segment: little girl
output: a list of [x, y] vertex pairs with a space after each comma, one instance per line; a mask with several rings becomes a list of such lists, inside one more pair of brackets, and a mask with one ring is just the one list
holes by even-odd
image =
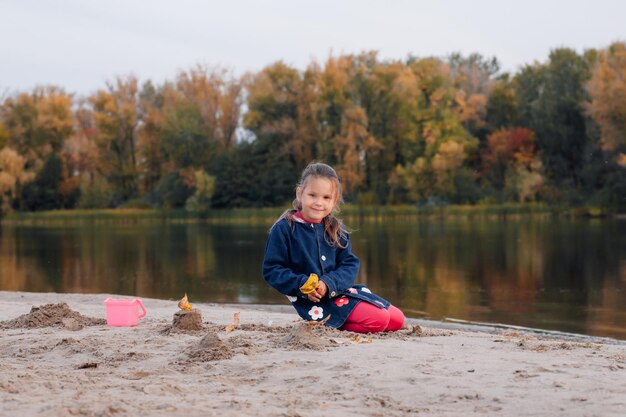
[[266, 246], [263, 264], [263, 274], [266, 281], [274, 288], [287, 297], [301, 317], [308, 321], [323, 321], [327, 326], [360, 333], [368, 333], [399, 330], [403, 326], [404, 316], [400, 310], [362, 285], [354, 285], [360, 265], [359, 259], [352, 253], [350, 239], [345, 227], [334, 215], [342, 201], [341, 183], [334, 169], [324, 163], [312, 163], [305, 168], [296, 189], [296, 198], [293, 203], [295, 210], [286, 210], [271, 228]]

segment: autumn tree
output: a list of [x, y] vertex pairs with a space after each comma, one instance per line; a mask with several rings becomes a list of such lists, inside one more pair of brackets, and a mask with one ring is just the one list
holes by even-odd
[[590, 96], [590, 100], [586, 107], [588, 113], [598, 125], [601, 132], [600, 141], [603, 149], [609, 151], [626, 148], [626, 43], [618, 42], [613, 44], [608, 48], [600, 53], [599, 58], [587, 87]]
[[138, 81], [133, 75], [125, 78], [118, 77], [114, 82], [108, 82], [106, 89], [99, 90], [93, 95], [88, 97], [93, 109], [92, 115], [97, 130], [95, 137], [99, 157], [98, 166], [99, 171], [111, 184], [116, 200], [118, 204], [131, 198], [137, 197], [139, 189], [138, 178], [137, 139], [137, 128], [140, 121], [138, 111]]
[[9, 139], [9, 132], [7, 128], [4, 123], [0, 120], [0, 149], [4, 148], [8, 143]]
[[416, 89], [420, 93], [414, 101], [411, 112], [416, 134], [412, 151], [415, 156], [403, 164], [398, 164], [390, 180], [395, 190], [405, 189], [408, 197], [414, 201], [434, 196], [451, 201], [458, 201], [460, 197], [458, 183], [468, 178], [472, 182], [471, 174], [463, 168], [465, 161], [477, 150], [478, 142], [463, 126], [461, 114], [455, 106], [458, 95], [458, 89], [450, 75], [450, 67], [438, 59], [423, 59], [412, 62], [410, 66], [415, 75]]
[[354, 191], [364, 182], [367, 170], [367, 157], [379, 152], [382, 150], [382, 145], [369, 133], [367, 118], [363, 109], [358, 107], [353, 107], [345, 111], [342, 118], [341, 131], [332, 139], [334, 146], [337, 163], [335, 167], [345, 189], [348, 194]]
[[[4, 142], [20, 155], [24, 157], [24, 169], [32, 174], [31, 178], [35, 178], [35, 183], [27, 185], [24, 181], [19, 182], [19, 208], [28, 210], [62, 208], [64, 202], [60, 185], [72, 181], [73, 174], [68, 171], [61, 150], [66, 140], [74, 133], [74, 118], [72, 109], [73, 99], [60, 88], [51, 86], [49, 87], [37, 87], [30, 93], [22, 93], [8, 97], [0, 108], [0, 120], [2, 120]], [[68, 193], [74, 195], [76, 188]]]
[[455, 107], [464, 126], [473, 136], [482, 137], [486, 134], [485, 123], [487, 104], [495, 84], [495, 77], [500, 69], [500, 64], [495, 57], [488, 59], [477, 53], [473, 53], [466, 57], [458, 53], [454, 53], [448, 57], [447, 62], [450, 68], [450, 76], [458, 88], [455, 99]]
[[534, 132], [526, 128], [514, 128], [510, 129], [500, 129], [490, 134], [487, 138], [487, 144], [482, 153], [482, 172], [484, 179], [488, 180], [496, 190], [505, 192], [505, 199], [523, 201], [534, 200], [539, 192], [544, 182], [541, 170], [542, 166], [536, 151], [535, 138]]
[[57, 87], [52, 86], [48, 87], [37, 87], [30, 93], [22, 93], [7, 98], [2, 106], [0, 115], [8, 137], [8, 144], [19, 153], [25, 156], [27, 161], [27, 166], [34, 166], [41, 167], [46, 157], [52, 152], [58, 152], [67, 138], [71, 135], [74, 125], [72, 109], [72, 97]]
[[13, 149], [5, 147], [0, 150], [0, 216], [9, 213], [12, 209], [13, 203], [17, 196], [20, 189], [20, 185], [30, 182], [34, 177], [34, 172], [26, 170], [26, 159]]
[[586, 87], [591, 97], [585, 109], [600, 129], [599, 147], [590, 150], [585, 172], [585, 176], [587, 188], [592, 191], [599, 203], [625, 207], [624, 196], [626, 192], [626, 43], [618, 42], [600, 52], [590, 80]]
[[335, 164], [339, 174], [346, 187], [346, 198], [361, 201], [378, 201], [380, 192], [382, 198], [386, 197], [386, 181], [375, 182], [377, 178], [383, 179], [388, 171], [381, 170], [376, 165], [383, 146], [375, 135], [376, 128], [369, 117], [377, 118], [375, 100], [373, 90], [373, 73], [377, 67], [376, 53], [364, 53], [359, 55], [350, 55], [335, 57], [329, 57], [322, 71], [319, 99], [320, 139], [320, 156], [329, 163]]

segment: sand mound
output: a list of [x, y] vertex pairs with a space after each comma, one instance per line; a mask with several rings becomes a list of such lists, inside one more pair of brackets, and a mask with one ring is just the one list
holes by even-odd
[[322, 337], [318, 332], [324, 332], [326, 326], [314, 326], [307, 323], [300, 323], [295, 325], [291, 331], [286, 336], [281, 339], [281, 343], [285, 346], [295, 349], [321, 350], [325, 350], [331, 347], [337, 346], [337, 342]]
[[206, 331], [212, 332], [223, 327], [207, 323], [208, 327], [202, 322], [202, 318], [200, 310], [194, 309], [189, 311], [177, 311], [173, 317], [172, 324], [165, 327], [159, 332], [163, 335], [170, 335], [182, 333], [183, 334], [196, 334], [203, 333]]
[[33, 306], [30, 312], [11, 320], [0, 322], [0, 328], [6, 329], [27, 328], [58, 327], [69, 326], [73, 330], [78, 330], [83, 326], [106, 325], [106, 320], [102, 319], [87, 317], [69, 308], [67, 304], [63, 302], [55, 304], [47, 304], [40, 306]]
[[187, 352], [187, 355], [190, 360], [196, 362], [203, 362], [230, 359], [234, 354], [231, 348], [224, 343], [214, 332], [209, 332], [195, 345]]
[[202, 316], [200, 310], [195, 309], [188, 311], [178, 311], [174, 314], [172, 324], [172, 330], [185, 332], [188, 331], [192, 331], [203, 330]]

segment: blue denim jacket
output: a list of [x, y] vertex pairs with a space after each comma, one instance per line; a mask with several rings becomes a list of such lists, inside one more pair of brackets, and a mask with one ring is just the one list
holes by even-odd
[[[276, 223], [271, 230], [267, 241], [262, 269], [265, 280], [275, 289], [287, 297], [302, 318], [309, 321], [318, 321], [327, 319], [326, 325], [336, 328], [341, 326], [359, 302], [365, 301], [381, 308], [388, 308], [391, 303], [374, 294], [364, 285], [354, 285], [359, 269], [360, 261], [352, 252], [349, 237], [341, 240], [345, 249], [329, 244], [325, 238], [323, 224], [306, 223], [295, 218], [290, 221], [283, 219]], [[311, 273], [315, 273], [328, 287], [327, 295], [317, 303], [311, 302], [299, 289], [306, 281]]]

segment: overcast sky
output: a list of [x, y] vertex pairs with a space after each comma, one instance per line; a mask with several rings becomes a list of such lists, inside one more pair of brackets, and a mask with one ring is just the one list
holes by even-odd
[[323, 0], [309, 1], [287, 0], [226, 0], [220, 1], [164, 0], [0, 0], [0, 93], [29, 90], [35, 86], [51, 84], [64, 87], [68, 92], [89, 93], [105, 86], [105, 82], [119, 75], [135, 74], [142, 82], [149, 79], [157, 83], [174, 78], [178, 70], [186, 70], [199, 63], [230, 68], [237, 76], [248, 70], [257, 71], [279, 59], [302, 70], [314, 59], [322, 62], [331, 54], [357, 53], [366, 50], [377, 50], [381, 58], [403, 59], [409, 56], [445, 56], [453, 52], [468, 54], [476, 52], [488, 57], [496, 56], [505, 71], [515, 72], [523, 65], [546, 60], [551, 49], [566, 46], [581, 52], [589, 48], [603, 48], [615, 41], [626, 41], [626, 2], [619, 0], [532, 0], [518, 1], [496, 0], [381, 0]]

